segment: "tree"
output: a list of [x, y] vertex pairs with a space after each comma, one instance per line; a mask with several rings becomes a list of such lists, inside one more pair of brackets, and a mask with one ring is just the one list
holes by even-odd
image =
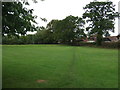
[[43, 29], [41, 31], [41, 29], [37, 31], [37, 33], [35, 35], [34, 40], [36, 44], [42, 44], [40, 43], [44, 44], [42, 43], [46, 44], [50, 44], [55, 43], [55, 41], [53, 37], [53, 33], [48, 30], [45, 28]]
[[114, 6], [112, 2], [90, 2], [90, 4], [88, 4], [83, 8], [86, 10], [84, 14], [83, 13], [83, 18], [87, 18], [87, 20], [85, 21], [90, 22], [89, 27], [87, 27], [87, 31], [90, 31], [90, 34], [97, 34], [97, 42], [96, 40], [97, 45], [101, 45], [103, 36], [103, 34], [107, 33], [107, 36], [109, 31], [115, 32], [114, 31], [114, 23], [115, 17], [119, 16], [118, 15], [116, 11], [115, 13], [115, 4]]
[[33, 9], [28, 10], [27, 8], [23, 7], [23, 4], [29, 5], [29, 3], [27, 2], [3, 2], [2, 5], [2, 33], [3, 37], [5, 35], [11, 36], [12, 35], [20, 36], [18, 35], [25, 35], [27, 31], [34, 31], [36, 30], [34, 25], [31, 23], [36, 23], [34, 19], [37, 17], [32, 15], [33, 11]]
[[106, 37], [110, 36], [109, 32], [107, 30], [104, 35]]
[[81, 35], [85, 35], [83, 27], [84, 23], [85, 23], [82, 19], [82, 18], [72, 16], [73, 15], [67, 16], [65, 19], [61, 20], [53, 20], [47, 25], [47, 29], [51, 31], [52, 33], [53, 31], [54, 37], [58, 42], [67, 43], [74, 43], [75, 39], [81, 36]]
[[2, 44], [18, 44], [18, 38], [15, 36], [11, 36], [11, 38], [7, 37], [9, 36], [6, 36], [2, 37]]
[[50, 32], [51, 32], [53, 36], [52, 36], [54, 40], [54, 42], [58, 42], [59, 40], [60, 33], [58, 33], [58, 29], [60, 26], [59, 27], [60, 20], [51, 20], [47, 25], [46, 29]]

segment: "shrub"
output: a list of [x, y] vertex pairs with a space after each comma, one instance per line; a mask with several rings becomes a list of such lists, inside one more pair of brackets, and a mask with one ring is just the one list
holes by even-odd
[[120, 46], [120, 41], [118, 42], [104, 42], [102, 43], [102, 47], [107, 48], [119, 48]]
[[81, 42], [72, 44], [74, 46], [86, 46], [95, 47], [108, 48], [116, 48], [114, 49], [120, 48], [120, 41], [118, 42], [102, 42], [102, 45], [101, 46], [97, 46], [96, 43]]

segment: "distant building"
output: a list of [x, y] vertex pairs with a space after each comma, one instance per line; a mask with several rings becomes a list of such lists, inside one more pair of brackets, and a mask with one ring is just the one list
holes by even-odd
[[[103, 42], [118, 42], [120, 39], [120, 35], [116, 36], [113, 36], [103, 37]], [[97, 35], [94, 35], [88, 38], [82, 40], [85, 42], [96, 42], [97, 38]]]
[[103, 41], [108, 42], [106, 41], [111, 42], [117, 42], [118, 41], [118, 37], [116, 36], [110, 36], [103, 38]]

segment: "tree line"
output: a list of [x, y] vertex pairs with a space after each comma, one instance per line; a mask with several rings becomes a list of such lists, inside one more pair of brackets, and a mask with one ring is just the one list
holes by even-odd
[[[114, 3], [110, 1], [108, 2], [91, 2], [84, 7], [85, 12], [84, 12], [82, 17], [74, 16], [71, 15], [62, 20], [53, 20], [48, 23], [46, 27], [34, 27], [36, 26], [32, 23], [36, 23], [35, 18], [37, 18], [37, 16], [33, 16], [33, 9], [28, 10], [27, 8], [23, 7], [23, 4], [28, 5], [30, 4], [27, 2], [3, 2], [2, 5], [2, 11], [3, 9], [2, 18], [2, 28], [3, 44], [43, 44], [41, 43], [48, 44], [58, 43], [69, 44], [74, 44], [78, 42], [78, 40], [85, 39], [83, 38], [88, 38], [93, 35], [97, 35], [96, 45], [101, 45], [103, 37], [103, 35], [106, 36], [110, 35], [109, 32], [110, 31], [114, 32], [114, 22], [116, 17], [119, 17], [119, 13], [117, 12], [115, 12], [115, 5], [112, 4]], [[37, 33], [33, 35], [29, 35], [25, 34], [29, 31], [37, 31]], [[89, 26], [85, 27], [85, 25], [87, 22]]]

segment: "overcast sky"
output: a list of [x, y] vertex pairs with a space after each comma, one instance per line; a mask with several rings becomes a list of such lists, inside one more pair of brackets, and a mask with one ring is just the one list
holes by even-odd
[[[60, 20], [65, 18], [65, 17], [70, 15], [77, 16], [81, 17], [84, 12], [83, 7], [87, 6], [85, 5], [88, 4], [94, 0], [50, 0], [40, 1], [37, 3], [36, 4], [29, 0], [28, 0], [30, 4], [30, 6], [26, 8], [34, 9], [34, 15], [36, 15], [39, 17], [35, 20], [38, 22], [38, 26], [46, 26], [48, 22], [52, 20], [53, 19], [58, 19]], [[113, 35], [117, 35], [118, 33], [118, 20], [116, 20], [115, 23], [115, 33], [110, 33]], [[115, 9], [116, 7], [116, 11], [118, 11], [118, 4], [119, 0], [109, 0], [114, 2], [113, 3], [116, 5]], [[41, 21], [40, 18], [41, 16], [41, 18], [45, 18], [49, 21], [45, 22]], [[107, 1], [105, 0], [97, 0], [100, 1]]]

